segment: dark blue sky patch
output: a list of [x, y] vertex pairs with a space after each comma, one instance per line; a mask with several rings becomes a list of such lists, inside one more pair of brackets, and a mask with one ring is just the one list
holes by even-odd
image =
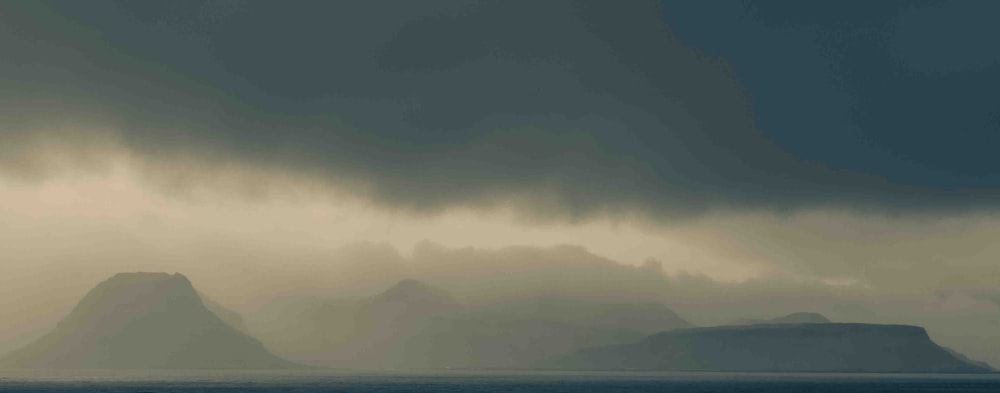
[[995, 186], [1000, 179], [1000, 161], [992, 151], [1000, 136], [996, 123], [1000, 69], [994, 65], [1000, 49], [984, 43], [996, 28], [988, 16], [1000, 14], [1000, 6], [993, 2], [834, 2], [818, 4], [789, 1], [761, 2], [688, 2], [668, 3], [665, 20], [685, 43], [725, 60], [745, 88], [754, 106], [758, 127], [774, 141], [803, 159], [818, 161], [835, 168], [872, 174], [900, 183], [944, 189]]

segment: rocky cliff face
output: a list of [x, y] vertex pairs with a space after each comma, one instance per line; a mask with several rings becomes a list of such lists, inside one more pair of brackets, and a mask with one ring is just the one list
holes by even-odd
[[191, 368], [285, 368], [293, 365], [268, 352], [259, 341], [233, 328], [207, 309], [187, 278], [180, 274], [152, 273], [122, 273], [114, 276], [92, 289], [54, 330], [32, 343], [8, 355], [0, 363], [9, 367], [38, 368]]
[[550, 363], [550, 367], [577, 369], [633, 369], [656, 370], [785, 372], [988, 372], [987, 368], [958, 358], [930, 340], [924, 329], [915, 326], [828, 323], [824, 324], [802, 324], [735, 326], [678, 330], [652, 335], [634, 344], [600, 347], [583, 350]]

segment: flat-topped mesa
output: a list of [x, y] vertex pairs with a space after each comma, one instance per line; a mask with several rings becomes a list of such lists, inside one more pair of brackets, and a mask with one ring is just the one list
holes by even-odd
[[68, 316], [61, 321], [54, 330], [31, 344], [12, 353], [0, 362], [7, 366], [29, 368], [162, 368], [166, 369], [199, 368], [286, 368], [294, 365], [269, 353], [259, 341], [233, 328], [207, 309], [187, 278], [180, 274], [152, 273], [120, 273], [104, 281], [88, 292]]
[[774, 324], [685, 329], [655, 334], [635, 344], [602, 347], [587, 349], [549, 363], [551, 367], [575, 369], [620, 369], [753, 372], [934, 372], [939, 373], [990, 372], [989, 368], [959, 358], [931, 341], [924, 329], [916, 326], [833, 323], [805, 324]]

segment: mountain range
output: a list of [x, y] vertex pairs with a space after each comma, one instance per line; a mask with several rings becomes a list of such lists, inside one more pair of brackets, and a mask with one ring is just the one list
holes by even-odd
[[374, 296], [360, 299], [336, 299], [323, 302], [280, 302], [274, 313], [285, 326], [270, 329], [260, 336], [277, 352], [294, 360], [312, 364], [334, 367], [366, 368], [527, 368], [550, 357], [594, 345], [633, 342], [651, 333], [694, 326], [663, 305], [655, 302], [625, 302], [557, 296], [532, 296], [486, 304], [464, 304], [445, 291], [416, 280], [404, 280]]
[[[614, 300], [548, 295], [531, 295], [483, 304], [466, 304], [446, 291], [418, 280], [403, 280], [375, 295], [363, 298], [315, 300], [292, 299], [279, 304], [278, 324], [263, 330], [245, 322], [241, 315], [201, 295], [184, 275], [160, 273], [120, 273], [93, 287], [55, 328], [31, 343], [0, 358], [0, 368], [135, 369], [251, 369], [294, 368], [299, 364], [356, 369], [440, 369], [444, 368], [503, 369], [646, 370], [768, 372], [992, 372], [992, 368], [934, 343], [922, 327], [831, 322], [821, 314], [800, 312], [768, 320], [738, 320], [734, 325], [697, 328], [659, 302]], [[267, 347], [250, 335], [261, 332]], [[269, 348], [295, 363], [274, 355]]]

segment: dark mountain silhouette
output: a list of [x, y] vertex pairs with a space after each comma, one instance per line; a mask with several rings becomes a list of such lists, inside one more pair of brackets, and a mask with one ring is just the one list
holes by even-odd
[[821, 314], [812, 312], [797, 312], [783, 316], [767, 320], [765, 319], [760, 319], [742, 318], [732, 322], [728, 325], [736, 326], [741, 325], [768, 324], [786, 324], [809, 323], [831, 323], [831, 320], [830, 320]]
[[5, 366], [25, 368], [142, 368], [157, 369], [236, 368], [286, 368], [294, 365], [269, 353], [259, 341], [235, 329], [206, 308], [187, 278], [180, 274], [152, 273], [120, 273], [101, 283], [89, 292], [55, 329], [31, 344], [8, 355], [2, 362]]
[[994, 369], [989, 363], [972, 359], [954, 350], [947, 347], [941, 347], [950, 354], [963, 361], [972, 364], [979, 366], [986, 369]]
[[989, 368], [960, 358], [932, 342], [923, 328], [913, 326], [833, 323], [818, 324], [774, 324], [686, 329], [652, 335], [634, 344], [608, 346], [586, 349], [548, 363], [548, 367], [570, 369], [610, 370], [621, 369], [699, 371], [798, 372], [989, 372]]

